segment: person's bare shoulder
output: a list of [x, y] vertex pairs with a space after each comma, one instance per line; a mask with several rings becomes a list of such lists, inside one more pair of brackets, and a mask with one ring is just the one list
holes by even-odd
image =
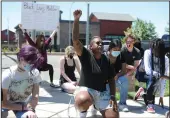
[[65, 59], [64, 55], [63, 57], [60, 58], [60, 62], [64, 61]]

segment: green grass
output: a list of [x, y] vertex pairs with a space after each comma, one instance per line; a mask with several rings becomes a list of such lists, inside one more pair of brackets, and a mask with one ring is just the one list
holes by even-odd
[[[128, 99], [133, 99], [134, 96], [139, 87], [137, 86], [139, 85], [136, 79], [135, 84], [135, 91], [128, 92]], [[169, 87], [170, 87], [169, 84], [169, 80], [167, 80], [166, 83], [165, 93], [164, 96], [170, 96]], [[116, 99], [119, 100], [120, 100], [120, 96], [119, 92], [116, 92]], [[144, 82], [142, 86], [145, 87], [146, 87], [145, 83]], [[159, 94], [155, 95], [158, 96], [159, 96]]]

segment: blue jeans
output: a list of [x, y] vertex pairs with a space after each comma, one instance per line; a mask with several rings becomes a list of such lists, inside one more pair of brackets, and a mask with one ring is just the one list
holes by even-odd
[[128, 78], [124, 77], [126, 76], [123, 76], [119, 77], [116, 81], [116, 87], [119, 88], [120, 94], [120, 100], [119, 104], [127, 105], [126, 104], [126, 102], [128, 94], [128, 86], [129, 82], [128, 84]]
[[[28, 111], [19, 111], [13, 110], [14, 114], [15, 114], [16, 118], [23, 118], [24, 114]], [[3, 109], [3, 107], [1, 111], [2, 115], [1, 113], [2, 117], [3, 118], [7, 118], [8, 114], [9, 109], [8, 111], [8, 109]]]

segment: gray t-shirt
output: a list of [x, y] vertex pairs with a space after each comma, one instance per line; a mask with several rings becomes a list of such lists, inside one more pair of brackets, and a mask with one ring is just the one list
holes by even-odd
[[5, 69], [7, 70], [3, 71], [2, 76], [2, 89], [8, 89], [7, 97], [7, 101], [8, 100], [13, 103], [18, 102], [26, 102], [29, 97], [32, 93], [33, 85], [37, 83], [41, 82], [42, 79], [41, 78], [39, 71], [36, 69], [32, 70], [31, 74], [30, 72], [19, 72], [17, 69], [18, 66], [16, 64], [15, 66], [11, 66], [10, 69]]

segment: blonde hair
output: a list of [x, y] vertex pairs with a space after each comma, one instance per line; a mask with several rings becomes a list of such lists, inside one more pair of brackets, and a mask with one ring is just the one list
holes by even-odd
[[65, 49], [65, 55], [69, 55], [71, 53], [75, 53], [74, 47], [72, 46], [67, 46]]

